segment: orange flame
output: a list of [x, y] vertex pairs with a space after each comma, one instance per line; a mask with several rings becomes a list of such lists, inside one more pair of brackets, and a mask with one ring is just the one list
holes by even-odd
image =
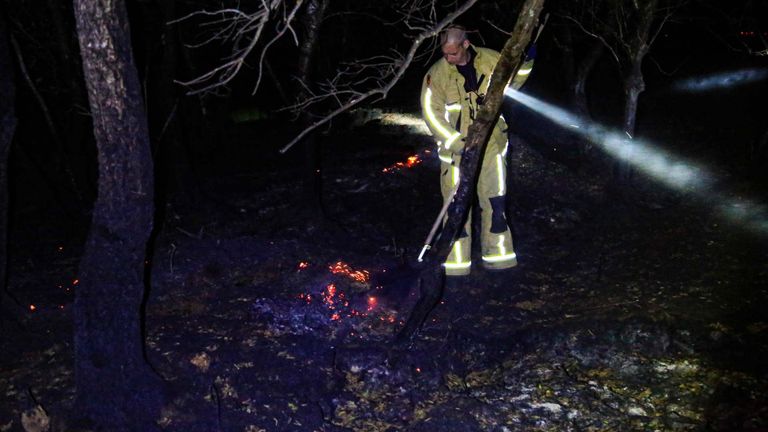
[[382, 172], [387, 173], [393, 172], [393, 171], [405, 168], [411, 168], [421, 163], [422, 161], [418, 155], [414, 155], [407, 158], [406, 162], [397, 162], [391, 166], [383, 169]]

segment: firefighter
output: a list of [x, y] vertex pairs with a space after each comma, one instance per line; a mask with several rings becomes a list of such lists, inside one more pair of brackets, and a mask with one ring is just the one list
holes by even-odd
[[[440, 40], [443, 57], [432, 66], [424, 77], [421, 95], [422, 114], [437, 143], [441, 169], [441, 190], [444, 201], [450, 199], [458, 184], [461, 157], [468, 129], [483, 102], [493, 70], [500, 56], [499, 52], [486, 48], [473, 46], [468, 39], [466, 30], [459, 26], [451, 26], [443, 32]], [[491, 134], [483, 159], [477, 186], [477, 194], [481, 209], [481, 234], [482, 264], [486, 269], [499, 270], [514, 267], [517, 263], [510, 230], [505, 215], [506, 181], [506, 154], [508, 146], [505, 121], [500, 117]], [[455, 241], [444, 265], [446, 276], [460, 276], [469, 274], [471, 267], [471, 217], [467, 218], [463, 231]], [[533, 66], [533, 58], [527, 58], [510, 84], [516, 90], [524, 83]]]

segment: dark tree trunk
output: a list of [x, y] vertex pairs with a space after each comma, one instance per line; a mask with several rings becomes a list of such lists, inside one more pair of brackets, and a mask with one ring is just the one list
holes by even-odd
[[82, 113], [88, 103], [82, 75], [82, 68], [77, 50], [73, 17], [70, 3], [56, 0], [47, 0], [47, 4], [53, 26], [56, 50], [56, 85], [61, 89], [61, 93], [52, 103], [76, 108], [60, 111], [57, 116], [66, 157], [64, 168], [71, 167], [74, 188], [79, 191], [84, 204], [92, 201], [95, 195], [96, 184], [94, 164], [95, 157], [93, 145], [89, 139], [91, 134], [90, 118]]
[[572, 26], [571, 22], [566, 22], [561, 25], [554, 27], [557, 32], [553, 38], [555, 46], [558, 48], [560, 60], [563, 66], [562, 71], [565, 83], [572, 94], [575, 86], [576, 77], [575, 42], [573, 37]]
[[636, 128], [637, 107], [640, 94], [644, 91], [645, 87], [643, 77], [640, 71], [640, 64], [638, 62], [633, 65], [630, 74], [624, 82], [624, 89], [625, 101], [622, 127], [624, 132], [630, 137], [634, 137]]
[[622, 129], [625, 134], [627, 139], [624, 144], [624, 157], [617, 160], [617, 170], [616, 175], [618, 180], [623, 183], [630, 180], [632, 173], [631, 165], [632, 161], [633, 141], [635, 135], [637, 108], [639, 96], [644, 89], [644, 83], [642, 74], [640, 71], [640, 63], [637, 62], [632, 65], [631, 71], [625, 80], [624, 85], [624, 89], [625, 102], [624, 107]]
[[625, 156], [617, 161], [617, 168], [615, 172], [616, 179], [620, 182], [628, 182], [632, 176], [632, 159], [633, 141], [635, 137], [637, 112], [639, 97], [645, 89], [645, 84], [642, 71], [642, 63], [650, 47], [651, 27], [655, 18], [657, 0], [649, 0], [642, 3], [637, 11], [637, 22], [636, 33], [632, 35], [627, 47], [627, 54], [629, 62], [624, 79], [624, 94], [625, 100], [623, 116], [623, 130], [628, 139], [625, 144]]
[[[74, 175], [69, 163], [65, 148], [52, 114], [45, 99], [37, 87], [34, 80], [27, 70], [21, 48], [11, 34], [10, 41], [16, 56], [17, 62], [20, 72], [39, 105], [43, 118], [49, 130], [51, 138], [54, 144], [55, 151], [53, 175], [59, 179], [50, 183], [57, 200], [68, 215], [75, 218], [82, 209], [82, 197], [74, 179]], [[70, 196], [75, 198], [72, 204]], [[67, 182], [69, 187], [63, 185]], [[59, 180], [67, 180], [64, 182]]]
[[[301, 20], [304, 30], [304, 37], [300, 46], [297, 78], [309, 87], [313, 74], [313, 67], [316, 54], [321, 23], [330, 0], [309, 0]], [[304, 157], [303, 178], [303, 201], [307, 203], [309, 212], [316, 216], [321, 216], [323, 212], [322, 192], [323, 194], [321, 152], [314, 133], [307, 136], [302, 142], [302, 148]], [[311, 112], [303, 111], [300, 117], [301, 124], [306, 127], [314, 122]], [[298, 101], [308, 98], [308, 88], [304, 86], [299, 86], [300, 90], [297, 96]]]
[[498, 118], [504, 97], [504, 88], [520, 65], [522, 57], [543, 6], [545, 0], [526, 0], [512, 33], [502, 49], [500, 59], [494, 70], [484, 104], [468, 131], [468, 135], [461, 163], [459, 186], [453, 200], [448, 209], [442, 234], [435, 244], [434, 252], [427, 256], [425, 266], [419, 277], [421, 295], [398, 336], [400, 342], [406, 341], [413, 337], [429, 314], [439, 301], [443, 290], [443, 270], [441, 265], [447, 258], [454, 240], [462, 228], [468, 209], [476, 194], [476, 185], [482, 158], [492, 130]]
[[[8, 157], [16, 126], [15, 101], [15, 83], [8, 36], [9, 36], [5, 13], [0, 10], [0, 102], [0, 152], [0, 305], [5, 311], [8, 302], [7, 283], [7, 241], [9, 206], [9, 196]], [[0, 316], [0, 320], [4, 320], [6, 316]]]
[[161, 383], [144, 359], [140, 309], [145, 290], [144, 283], [146, 244], [152, 228], [153, 204], [153, 173], [148, 130], [138, 77], [132, 56], [126, 7], [122, 0], [75, 0], [75, 16], [98, 154], [99, 173], [97, 194], [91, 226], [79, 271], [80, 284], [76, 293], [74, 313], [75, 329], [75, 353], [76, 409], [79, 417], [88, 421], [92, 429], [108, 431], [149, 431], [157, 429], [154, 419], [161, 405]]
[[[207, 111], [204, 95], [188, 96], [174, 81], [173, 85], [179, 97], [175, 114], [177, 141], [178, 146], [183, 149], [183, 170], [179, 172], [185, 179], [185, 187], [193, 186], [190, 193], [196, 196], [200, 194], [198, 179], [201, 178], [208, 159], [206, 153], [211, 146], [211, 142], [217, 142], [219, 135], [219, 130], [211, 122]], [[199, 69], [196, 63], [195, 50], [189, 46], [185, 45], [183, 41], [193, 39], [198, 30], [195, 24], [182, 22], [171, 25], [165, 24], [167, 33], [163, 36], [169, 39], [164, 43], [174, 43], [173, 51], [170, 55], [176, 58], [177, 64], [172, 72], [174, 80], [183, 81], [191, 77], [175, 76], [182, 71], [194, 71]], [[182, 3], [174, 1], [158, 0], [158, 4], [162, 7], [162, 13], [166, 21], [176, 19], [190, 10], [180, 10]], [[168, 127], [175, 127], [170, 122]]]
[[[577, 62], [576, 57], [576, 42], [573, 37], [572, 26], [569, 22], [560, 27], [559, 37], [554, 41], [562, 54], [563, 71], [570, 98], [570, 105], [576, 115], [586, 119], [591, 118], [586, 90], [587, 81], [604, 50], [604, 44], [599, 40], [594, 40], [589, 47], [584, 56]], [[592, 148], [590, 141], [585, 139], [579, 139], [580, 144], [579, 148], [582, 155], [587, 154]]]
[[[160, 26], [158, 34], [147, 41], [147, 62], [151, 64], [146, 82], [147, 90], [147, 102], [151, 115], [149, 119], [150, 129], [155, 154], [157, 191], [156, 204], [162, 207], [171, 197], [184, 203], [191, 203], [195, 192], [196, 181], [191, 172], [189, 150], [185, 143], [182, 130], [184, 110], [180, 105], [184, 103], [181, 87], [174, 82], [177, 78], [177, 66], [180, 60], [180, 51], [181, 45], [178, 35], [178, 26], [165, 24], [177, 18], [175, 1], [158, 0], [150, 5], [155, 15], [147, 20]], [[150, 6], [144, 6], [142, 10], [149, 10]], [[159, 214], [163, 214], [162, 209], [158, 207]]]
[[591, 117], [588, 105], [586, 90], [586, 85], [587, 81], [604, 50], [604, 46], [602, 42], [598, 41], [594, 41], [585, 55], [578, 64], [573, 82], [572, 91], [572, 105], [576, 113], [580, 116], [587, 117]]

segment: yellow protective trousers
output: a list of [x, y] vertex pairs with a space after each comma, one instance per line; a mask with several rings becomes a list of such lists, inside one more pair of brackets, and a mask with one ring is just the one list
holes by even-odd
[[[477, 196], [480, 207], [481, 222], [480, 226], [482, 259], [484, 267], [491, 269], [503, 269], [513, 267], [517, 264], [510, 231], [505, 214], [506, 182], [506, 151], [500, 152], [485, 151], [477, 186]], [[471, 208], [463, 231], [456, 240], [444, 265], [446, 275], [455, 276], [469, 274], [471, 267], [471, 251], [472, 223]], [[441, 159], [441, 190], [444, 202], [451, 199], [459, 181], [460, 165], [460, 156], [456, 155], [451, 163]]]
[[[486, 48], [474, 47], [476, 53], [473, 63], [480, 86], [478, 91], [466, 91], [464, 78], [453, 65], [448, 64], [445, 59], [438, 60], [429, 70], [423, 80], [421, 96], [422, 111], [426, 123], [436, 140], [441, 164], [441, 189], [444, 201], [450, 199], [458, 183], [461, 156], [469, 127], [480, 108], [483, 95], [487, 92], [493, 69], [499, 58], [499, 53]], [[506, 174], [506, 160], [507, 142], [505, 121], [500, 118], [494, 127], [485, 151], [477, 187], [477, 197], [480, 205], [482, 262], [487, 269], [502, 269], [512, 267], [517, 264], [510, 231], [505, 216]], [[444, 266], [447, 275], [465, 275], [471, 271], [471, 236], [472, 228], [471, 217], [468, 217], [464, 230], [454, 244]], [[528, 60], [509, 84], [513, 88], [518, 88], [526, 81], [534, 62]]]

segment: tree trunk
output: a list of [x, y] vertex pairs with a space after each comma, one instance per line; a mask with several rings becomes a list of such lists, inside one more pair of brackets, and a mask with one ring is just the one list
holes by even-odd
[[107, 431], [145, 431], [158, 430], [154, 420], [162, 402], [160, 381], [144, 359], [140, 312], [144, 290], [146, 244], [152, 228], [153, 204], [153, 173], [148, 130], [138, 77], [131, 50], [127, 12], [123, 0], [75, 0], [75, 16], [98, 156], [99, 169], [98, 188], [91, 226], [79, 270], [80, 283], [76, 292], [74, 308], [76, 407], [78, 418], [87, 421], [85, 427]]
[[[305, 33], [300, 48], [298, 63], [298, 79], [309, 86], [313, 75], [314, 58], [316, 54], [321, 23], [330, 0], [309, 0], [302, 21]], [[307, 136], [302, 142], [304, 159], [303, 180], [303, 192], [304, 200], [309, 206], [309, 212], [316, 216], [321, 216], [323, 212], [322, 192], [323, 194], [321, 152], [314, 133]], [[305, 110], [300, 117], [301, 127], [307, 127], [314, 122], [312, 113]], [[298, 101], [309, 97], [308, 88], [304, 86], [299, 86], [300, 90], [297, 96]]]
[[[20, 71], [39, 105], [45, 123], [48, 127], [55, 149], [53, 162], [54, 162], [53, 176], [66, 179], [66, 183], [69, 183], [69, 188], [63, 186], [65, 182], [55, 182], [51, 183], [53, 193], [57, 195], [57, 199], [69, 215], [76, 217], [82, 210], [82, 197], [74, 179], [74, 175], [68, 160], [67, 153], [60, 134], [48, 105], [27, 69], [21, 49], [15, 38], [11, 34], [10, 41], [16, 55], [17, 63]], [[69, 197], [73, 197], [75, 202], [71, 203], [72, 199]]]
[[625, 102], [624, 106], [622, 127], [624, 132], [630, 137], [634, 137], [636, 129], [636, 125], [637, 107], [640, 94], [644, 91], [645, 86], [642, 74], [640, 70], [639, 64], [635, 64], [632, 69], [629, 76], [625, 80], [624, 86]]
[[586, 55], [582, 58], [577, 67], [573, 83], [572, 92], [572, 105], [577, 115], [588, 118], [591, 117], [588, 106], [588, 102], [586, 92], [586, 85], [587, 81], [604, 50], [604, 46], [602, 42], [598, 41], [594, 41]]
[[624, 86], [625, 102], [622, 127], [627, 139], [624, 144], [623, 156], [617, 160], [617, 170], [616, 175], [618, 180], [623, 183], [630, 180], [632, 173], [631, 165], [632, 161], [633, 142], [636, 128], [636, 119], [637, 107], [639, 96], [644, 88], [644, 82], [641, 72], [635, 72], [635, 67], [625, 81]]
[[440, 299], [443, 288], [443, 274], [442, 263], [447, 259], [454, 240], [462, 228], [468, 209], [476, 194], [476, 184], [480, 169], [480, 164], [491, 132], [498, 118], [504, 97], [505, 85], [519, 68], [522, 57], [543, 6], [545, 0], [527, 0], [522, 8], [514, 29], [501, 52], [501, 57], [492, 74], [490, 87], [486, 95], [485, 102], [468, 131], [468, 136], [461, 162], [460, 179], [457, 191], [447, 211], [447, 219], [444, 225], [442, 234], [435, 244], [434, 253], [427, 255], [425, 266], [419, 277], [421, 295], [397, 338], [401, 342], [411, 339]]
[[620, 183], [629, 182], [632, 176], [632, 160], [633, 142], [636, 130], [636, 119], [639, 97], [645, 89], [645, 84], [642, 71], [642, 63], [649, 49], [651, 27], [655, 18], [657, 0], [649, 0], [642, 3], [638, 9], [636, 32], [630, 40], [627, 54], [629, 61], [629, 66], [624, 79], [624, 92], [625, 100], [623, 118], [623, 129], [628, 139], [625, 143], [624, 156], [618, 160], [614, 176]]
[[[149, 117], [150, 131], [155, 150], [157, 193], [156, 202], [158, 206], [166, 204], [171, 197], [186, 204], [192, 203], [196, 190], [196, 179], [191, 170], [189, 149], [185, 144], [182, 130], [184, 110], [180, 105], [185, 104], [182, 88], [173, 81], [177, 78], [177, 66], [180, 60], [181, 43], [178, 36], [178, 25], [165, 25], [177, 17], [175, 1], [156, 0], [153, 5], [158, 16], [162, 31], [157, 35], [157, 40], [153, 39], [148, 42], [152, 45], [147, 47], [148, 61], [157, 64], [146, 79], [148, 90], [147, 103], [150, 107], [150, 112], [155, 114]], [[159, 214], [164, 214], [163, 209], [158, 207]]]
[[[588, 103], [586, 88], [587, 81], [604, 49], [603, 43], [599, 40], [593, 41], [584, 56], [577, 62], [575, 58], [576, 42], [573, 37], [571, 24], [565, 23], [559, 32], [561, 41], [556, 38], [555, 43], [562, 53], [563, 73], [570, 96], [570, 105], [576, 115], [586, 119], [591, 118]], [[574, 134], [574, 139], [579, 141], [579, 152], [583, 157], [593, 148], [590, 140], [576, 138]]]
[[62, 90], [51, 103], [51, 107], [57, 104], [79, 108], [65, 110], [55, 113], [65, 154], [62, 158], [63, 169], [71, 169], [73, 187], [78, 190], [81, 199], [81, 213], [87, 212], [82, 207], [94, 200], [96, 186], [95, 171], [95, 150], [90, 139], [91, 129], [90, 118], [82, 113], [88, 103], [82, 75], [82, 67], [74, 38], [75, 32], [71, 4], [57, 0], [47, 0], [47, 5], [53, 26], [56, 49], [55, 61], [56, 71], [56, 85]]
[[572, 26], [568, 21], [562, 25], [549, 27], [557, 32], [553, 38], [554, 45], [559, 50], [559, 57], [562, 64], [562, 75], [569, 90], [573, 95], [576, 79], [576, 70], [575, 49], [576, 45], [573, 37]]
[[[9, 32], [7, 25], [5, 13], [0, 12], [0, 101], [4, 101], [0, 105], [0, 306], [5, 310], [8, 302], [7, 283], [7, 241], [9, 206], [9, 190], [8, 157], [17, 122], [15, 112], [15, 83], [8, 36]], [[5, 320], [4, 313], [0, 320]]]

